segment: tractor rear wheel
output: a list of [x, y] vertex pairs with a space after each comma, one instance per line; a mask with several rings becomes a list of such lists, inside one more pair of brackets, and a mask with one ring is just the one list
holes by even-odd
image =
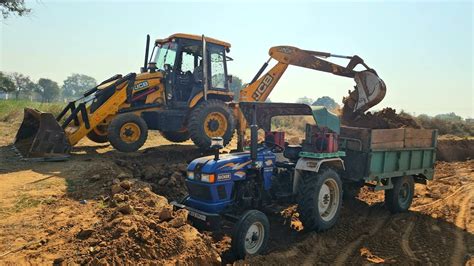
[[410, 207], [413, 199], [414, 193], [414, 180], [412, 176], [404, 176], [400, 177], [392, 178], [393, 188], [389, 190], [384, 190], [385, 196], [385, 204], [388, 209], [393, 213], [407, 212]]
[[98, 125], [87, 134], [87, 136], [90, 140], [95, 142], [98, 143], [104, 143], [108, 142], [108, 138], [107, 125]]
[[125, 113], [117, 116], [112, 120], [108, 128], [108, 138], [112, 146], [116, 149], [122, 152], [133, 152], [138, 150], [145, 142], [147, 138], [148, 132], [148, 128], [146, 122], [140, 117], [132, 113]]
[[268, 219], [265, 214], [257, 210], [247, 210], [240, 218], [234, 227], [232, 237], [232, 250], [237, 259], [244, 259], [246, 255], [255, 255], [261, 253], [265, 249], [269, 239], [270, 227]]
[[190, 136], [194, 143], [202, 150], [208, 150], [210, 147], [212, 137], [222, 137], [224, 142], [224, 147], [228, 144], [232, 138], [235, 128], [234, 117], [230, 109], [222, 100], [212, 99], [207, 101], [202, 102], [191, 111], [188, 126]]
[[329, 168], [322, 168], [318, 173], [310, 172], [306, 172], [302, 179], [302, 181], [298, 186], [299, 197], [298, 198], [298, 212], [300, 215], [300, 219], [303, 224], [305, 230], [323, 231], [332, 227], [336, 222], [340, 212], [342, 201], [342, 186], [340, 178], [336, 171]]
[[175, 142], [178, 143], [186, 141], [190, 138], [190, 135], [188, 131], [160, 131], [161, 135], [167, 140], [171, 142]]

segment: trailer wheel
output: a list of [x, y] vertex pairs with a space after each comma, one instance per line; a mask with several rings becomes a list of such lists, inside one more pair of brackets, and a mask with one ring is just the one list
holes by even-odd
[[332, 227], [336, 222], [339, 215], [342, 202], [342, 186], [340, 178], [336, 171], [326, 168], [321, 170], [317, 173], [311, 172], [307, 172], [303, 178], [298, 188], [299, 195], [298, 199], [298, 212], [300, 215], [300, 219], [303, 224], [305, 230], [323, 231]]
[[393, 213], [407, 212], [410, 207], [413, 199], [414, 193], [414, 180], [412, 176], [404, 176], [402, 177], [392, 178], [393, 188], [389, 190], [385, 190], [385, 204], [388, 209]]
[[87, 134], [88, 139], [97, 143], [104, 143], [108, 142], [108, 138], [107, 125], [98, 125]]
[[138, 150], [145, 142], [147, 138], [148, 132], [148, 128], [146, 122], [140, 117], [132, 113], [125, 113], [117, 116], [112, 120], [108, 128], [108, 138], [112, 146], [116, 149], [122, 152], [133, 152]]
[[230, 109], [223, 101], [215, 99], [211, 99], [200, 103], [191, 111], [189, 118], [188, 128], [191, 138], [197, 147], [203, 150], [209, 150], [212, 137], [222, 137], [224, 142], [225, 147], [232, 139], [235, 128], [234, 116]]
[[266, 247], [269, 236], [269, 229], [270, 227], [268, 219], [265, 214], [257, 210], [249, 210], [242, 215], [234, 227], [232, 237], [232, 250], [237, 259], [243, 259], [247, 255], [253, 255], [261, 253]]
[[182, 142], [187, 141], [190, 137], [190, 135], [188, 131], [160, 131], [161, 135], [167, 140], [171, 142], [181, 143]]

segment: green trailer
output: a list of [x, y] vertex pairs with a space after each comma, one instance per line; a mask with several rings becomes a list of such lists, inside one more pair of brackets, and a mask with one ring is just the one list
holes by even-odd
[[385, 199], [387, 207], [394, 212], [404, 211], [410, 207], [414, 191], [414, 183], [421, 183], [426, 184], [426, 180], [432, 180], [434, 175], [434, 167], [436, 156], [437, 130], [403, 128], [397, 129], [374, 129], [350, 127], [341, 127], [339, 140], [341, 150], [345, 152], [344, 160], [345, 168], [343, 179], [345, 183], [358, 186], [363, 185], [368, 185], [376, 191], [385, 190]]

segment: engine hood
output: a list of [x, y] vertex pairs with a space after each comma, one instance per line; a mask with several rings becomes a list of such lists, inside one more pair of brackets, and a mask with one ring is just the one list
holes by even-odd
[[188, 169], [189, 171], [193, 171], [198, 170], [204, 173], [216, 173], [226, 171], [235, 171], [240, 170], [251, 164], [250, 152], [238, 152], [240, 153], [224, 154], [219, 155], [218, 161], [214, 160], [214, 156], [208, 156], [199, 158], [194, 160], [189, 164]]

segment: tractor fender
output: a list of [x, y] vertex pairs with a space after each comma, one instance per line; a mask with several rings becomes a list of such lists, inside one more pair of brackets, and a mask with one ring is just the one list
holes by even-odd
[[293, 182], [293, 194], [297, 194], [299, 181], [301, 177], [305, 171], [314, 172], [318, 173], [322, 165], [328, 166], [333, 169], [341, 170], [345, 170], [344, 162], [340, 157], [330, 158], [321, 159], [307, 158], [302, 157], [298, 159], [295, 169], [294, 177]]
[[[229, 92], [214, 91], [210, 91], [209, 93], [208, 91], [208, 99], [216, 99], [221, 100], [225, 102], [232, 101], [233, 97], [233, 93]], [[189, 108], [193, 108], [199, 103], [204, 100], [204, 96], [203, 92], [199, 92], [190, 99], [188, 103], [189, 107]]]

